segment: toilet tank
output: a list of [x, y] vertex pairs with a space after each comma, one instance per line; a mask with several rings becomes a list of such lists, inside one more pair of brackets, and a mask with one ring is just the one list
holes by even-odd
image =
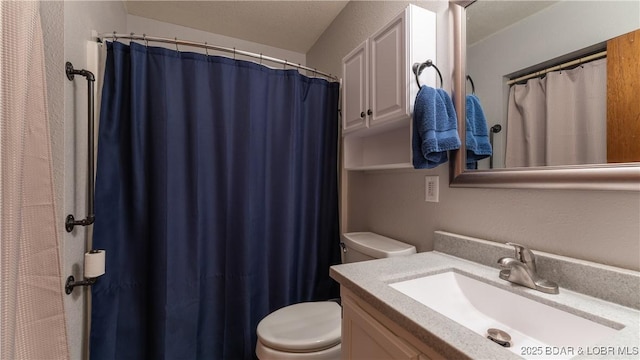
[[377, 234], [370, 232], [353, 232], [342, 234], [342, 263], [348, 263], [376, 259], [414, 254], [417, 252], [414, 246]]

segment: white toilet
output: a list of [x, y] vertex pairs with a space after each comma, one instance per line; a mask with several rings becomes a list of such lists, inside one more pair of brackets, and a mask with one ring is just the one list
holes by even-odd
[[[318, 302], [304, 302], [284, 307], [268, 315], [259, 322], [257, 329], [256, 355], [261, 360], [278, 360], [299, 359], [336, 360], [341, 358], [341, 308], [339, 304], [333, 301], [322, 301]], [[371, 232], [344, 233], [342, 240], [342, 263], [348, 263], [389, 257], [410, 255], [416, 253], [415, 247]]]

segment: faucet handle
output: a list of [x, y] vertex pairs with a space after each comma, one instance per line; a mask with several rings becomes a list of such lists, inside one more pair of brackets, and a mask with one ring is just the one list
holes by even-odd
[[534, 272], [536, 271], [535, 256], [531, 250], [522, 245], [515, 243], [507, 242], [506, 245], [513, 246], [515, 249], [515, 258], [527, 266], [530, 270]]

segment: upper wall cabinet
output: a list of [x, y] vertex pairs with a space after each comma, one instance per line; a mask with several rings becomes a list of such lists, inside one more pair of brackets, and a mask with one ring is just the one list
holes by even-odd
[[[420, 7], [410, 5], [389, 23], [366, 40], [343, 58], [343, 133], [345, 137], [345, 169], [371, 169], [411, 167], [411, 117], [414, 100], [418, 90], [412, 70], [412, 64], [417, 62], [422, 63], [429, 59], [435, 60], [436, 52], [436, 14]], [[426, 68], [420, 80], [423, 85], [435, 86], [435, 71]]]
[[343, 79], [344, 83], [343, 92], [343, 133], [367, 127], [367, 112], [373, 112], [368, 107], [369, 98], [368, 53], [368, 40], [361, 44], [343, 59]]

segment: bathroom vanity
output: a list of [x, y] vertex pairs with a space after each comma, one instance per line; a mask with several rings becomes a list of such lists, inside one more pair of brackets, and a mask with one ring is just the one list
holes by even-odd
[[[513, 249], [506, 245], [443, 232], [435, 232], [434, 251], [409, 256], [333, 266], [330, 275], [340, 283], [343, 309], [342, 332], [342, 359], [488, 359], [545, 359], [596, 358], [637, 359], [640, 355], [640, 273], [535, 251], [541, 276], [558, 283], [560, 294], [550, 294], [514, 284], [499, 278], [498, 258], [512, 255]], [[511, 335], [510, 347], [504, 347], [488, 339], [483, 325], [501, 323]], [[446, 287], [455, 282], [454, 289]]]
[[444, 359], [439, 354], [424, 342], [410, 333], [404, 328], [345, 287], [341, 287], [341, 293], [343, 310], [342, 341], [342, 359], [414, 359], [427, 360]]

